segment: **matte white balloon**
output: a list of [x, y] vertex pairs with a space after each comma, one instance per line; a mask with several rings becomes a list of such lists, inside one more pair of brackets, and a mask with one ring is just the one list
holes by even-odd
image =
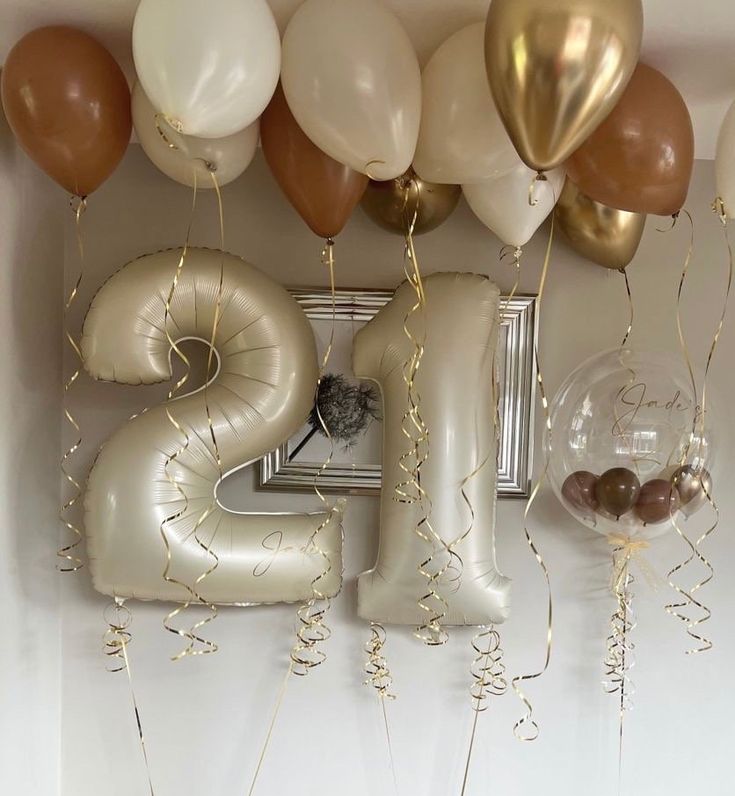
[[234, 134], [253, 123], [261, 114], [275, 91], [280, 68], [280, 36], [270, 8], [265, 0], [141, 0], [136, 13], [133, 28], [133, 54], [138, 77], [153, 105], [169, 119], [172, 125], [186, 135], [219, 139]]
[[[220, 481], [278, 446], [301, 427], [313, 404], [317, 374], [317, 359], [313, 332], [303, 312], [286, 290], [256, 268], [232, 255], [211, 250], [189, 249], [173, 301], [168, 325], [175, 340], [210, 340], [220, 283], [220, 267], [224, 269], [219, 327], [215, 342], [219, 368], [206, 393], [222, 467], [222, 475], [213, 451], [203, 389], [151, 408], [124, 424], [103, 446], [90, 473], [84, 503], [89, 566], [95, 588], [106, 595], [180, 601], [188, 597], [185, 588], [162, 578], [167, 557], [161, 525], [171, 546], [172, 575], [190, 586], [214, 561], [195, 540], [196, 535], [217, 555], [220, 564], [196, 589], [205, 599], [222, 605], [301, 601], [312, 596], [312, 581], [327, 569], [324, 557], [315, 550], [312, 539], [326, 554], [332, 570], [317, 583], [320, 593], [335, 595], [341, 584], [341, 505], [330, 513], [254, 513], [229, 511], [216, 501]], [[171, 379], [170, 347], [165, 332], [165, 302], [181, 252], [172, 250], [137, 258], [111, 277], [95, 296], [84, 324], [82, 350], [86, 370], [96, 379], [126, 384], [150, 384]], [[167, 408], [186, 434], [178, 433], [167, 416]], [[185, 449], [166, 465], [186, 441]]]
[[414, 169], [425, 180], [440, 183], [459, 184], [495, 178], [513, 169], [518, 161], [518, 156], [498, 114], [487, 80], [484, 49], [485, 23], [480, 22], [460, 30], [443, 43], [432, 56], [422, 73], [423, 95], [422, 115], [418, 144], [414, 160]]
[[284, 35], [281, 80], [289, 106], [301, 128], [316, 145], [333, 158], [376, 180], [384, 181], [402, 175], [411, 164], [416, 146], [421, 114], [421, 77], [418, 62], [410, 39], [395, 16], [375, 0], [307, 0], [296, 11]]
[[[441, 540], [433, 569], [447, 562], [449, 547], [459, 556], [435, 589], [448, 602], [442, 625], [480, 625], [503, 622], [509, 614], [510, 581], [496, 570], [494, 541], [496, 485], [495, 393], [494, 366], [498, 332], [499, 290], [486, 277], [474, 274], [436, 273], [424, 280], [427, 304], [425, 314], [413, 313], [408, 325], [416, 339], [425, 339], [425, 349], [416, 378], [420, 414], [429, 431], [429, 455], [421, 470], [421, 484], [430, 499], [430, 524]], [[427, 615], [418, 605], [419, 598], [427, 593], [427, 579], [417, 571], [432, 549], [415, 531], [426, 506], [396, 500], [396, 487], [408, 477], [399, 462], [410, 446], [401, 428], [410, 403], [403, 369], [415, 350], [404, 330], [404, 321], [416, 299], [413, 289], [404, 281], [391, 301], [354, 337], [353, 368], [356, 375], [378, 382], [383, 396], [383, 484], [381, 499], [379, 555], [375, 567], [360, 576], [358, 583], [358, 614], [366, 620], [411, 626], [426, 623]], [[474, 512], [474, 518], [461, 492], [462, 488]], [[486, 464], [468, 479], [485, 459]], [[466, 533], [464, 540], [451, 545]]]
[[722, 123], [717, 143], [715, 162], [715, 167], [717, 194], [724, 204], [724, 212], [729, 219], [735, 218], [735, 101], [729, 109]]
[[[564, 170], [560, 168], [545, 173], [546, 180], [534, 182], [536, 174], [518, 159], [517, 165], [508, 173], [496, 179], [479, 183], [463, 184], [463, 193], [470, 207], [478, 218], [506, 245], [521, 247], [527, 243], [552, 211], [561, 193], [565, 177]], [[533, 184], [532, 194], [536, 204], [532, 206], [529, 201], [529, 190]]]
[[199, 138], [176, 133], [162, 118], [157, 118], [158, 112], [147, 97], [139, 82], [135, 84], [132, 94], [132, 118], [138, 140], [147, 156], [162, 173], [183, 185], [207, 189], [213, 188], [212, 172], [215, 175], [218, 185], [223, 186], [237, 179], [249, 166], [256, 152], [259, 134], [259, 121], [255, 122], [239, 132], [224, 138]]

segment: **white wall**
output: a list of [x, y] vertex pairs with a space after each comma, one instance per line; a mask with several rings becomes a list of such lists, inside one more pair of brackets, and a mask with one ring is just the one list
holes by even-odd
[[[522, 708], [511, 692], [482, 717], [468, 795], [611, 796], [617, 792], [617, 702], [601, 691], [602, 662], [612, 602], [607, 590], [609, 549], [604, 540], [576, 525], [546, 490], [533, 510], [532, 525], [552, 573], [555, 603], [554, 656], [548, 676], [528, 687], [543, 729], [539, 741], [529, 745], [514, 740], [511, 729]], [[179, 646], [162, 628], [163, 605], [135, 603], [131, 656], [157, 796], [233, 796], [246, 793], [293, 640], [294, 609], [287, 606], [222, 611], [210, 634], [222, 647], [218, 655], [170, 663]], [[732, 793], [727, 780], [735, 694], [729, 683], [735, 646], [729, 621], [735, 590], [727, 569], [734, 548], [729, 529], [735, 503], [726, 479], [735, 458], [725, 443], [715, 478], [725, 521], [709, 547], [719, 574], [702, 596], [715, 612], [708, 629], [717, 644], [710, 654], [687, 659], [685, 633], [661, 607], [670, 596], [639, 586], [635, 709], [626, 726], [624, 793], [637, 796]], [[346, 521], [346, 585], [329, 618], [334, 632], [325, 666], [290, 684], [256, 794], [268, 796], [297, 792], [306, 796], [364, 796], [392, 791], [377, 699], [362, 683], [363, 646], [369, 631], [356, 617], [355, 575], [370, 565], [377, 549], [377, 499], [351, 498]], [[125, 678], [106, 673], [100, 649], [105, 599], [92, 591], [85, 575], [63, 581], [62, 793], [66, 796], [128, 796], [147, 792]], [[390, 629], [387, 649], [399, 697], [389, 708], [400, 794], [415, 796], [458, 794], [472, 716], [468, 696], [471, 631], [456, 630], [447, 648], [425, 649], [407, 631]], [[80, 299], [80, 308], [108, 275], [139, 254], [182, 243], [190, 198], [188, 191], [162, 178], [133, 146], [119, 171], [92, 199], [86, 220], [90, 275]], [[573, 366], [592, 353], [617, 344], [627, 324], [627, 305], [621, 277], [587, 264], [559, 245], [555, 247], [539, 340], [550, 393]], [[320, 244], [286, 205], [259, 159], [239, 182], [225, 189], [226, 248], [252, 261], [286, 285], [325, 285], [326, 273], [319, 261]], [[502, 631], [510, 673], [526, 672], [540, 665], [544, 651], [545, 599], [543, 581], [522, 536], [522, 502], [500, 501], [497, 520], [498, 561], [514, 582], [514, 612]], [[667, 221], [651, 219], [638, 257], [630, 269], [637, 309], [634, 345], [675, 348], [674, 296], [689, 237], [684, 222], [667, 235], [655, 231]], [[694, 354], [702, 360], [722, 297], [726, 263], [720, 228], [709, 210], [713, 187], [711, 163], [698, 163], [690, 199], [697, 229], [697, 248], [683, 307]], [[513, 281], [510, 265], [497, 259], [499, 244], [462, 205], [449, 222], [417, 243], [423, 270], [455, 269], [490, 273], [504, 289]], [[402, 279], [401, 241], [373, 227], [359, 210], [337, 244], [338, 280], [342, 285], [392, 287]], [[88, 455], [130, 413], [162, 397], [162, 387], [133, 388], [85, 383], [78, 392]], [[245, 473], [226, 487], [232, 507], [306, 510], [319, 506], [316, 497], [252, 493], [253, 473]], [[712, 379], [724, 406], [735, 385], [731, 367], [735, 330], [729, 319]], [[193, 243], [218, 245], [214, 197], [201, 194]], [[656, 543], [649, 560], [662, 573], [684, 554], [681, 542], [674, 536]], [[522, 289], [535, 291], [546, 234], [541, 232], [526, 253]], [[75, 252], [67, 227], [67, 279], [73, 271]]]
[[17, 148], [0, 113], [0, 384], [0, 682], [0, 789], [3, 793], [55, 795], [59, 792], [60, 667], [58, 575], [54, 570], [59, 503], [58, 462], [60, 426], [61, 292], [64, 261], [62, 216], [63, 198]]

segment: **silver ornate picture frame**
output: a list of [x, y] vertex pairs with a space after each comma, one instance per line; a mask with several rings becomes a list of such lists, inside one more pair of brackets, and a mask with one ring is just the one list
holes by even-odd
[[[535, 393], [535, 370], [534, 349], [537, 333], [536, 297], [516, 294], [509, 303], [505, 297], [500, 298], [504, 309], [499, 338], [499, 368], [501, 432], [498, 453], [498, 498], [524, 498], [529, 495], [532, 470]], [[261, 459], [259, 485], [262, 490], [299, 491], [313, 489], [315, 477], [329, 453], [328, 441], [320, 434], [309, 434], [311, 427], [306, 424], [301, 431], [281, 446]], [[380, 423], [376, 420], [350, 449], [337, 449], [332, 461], [319, 476], [319, 489], [326, 493], [378, 495], [381, 487], [380, 447], [381, 443]], [[354, 332], [373, 317], [393, 296], [392, 290], [337, 290], [335, 338], [327, 370], [350, 376], [351, 343]], [[332, 313], [331, 293], [324, 289], [290, 289], [313, 325], [321, 355], [326, 346], [331, 329]]]

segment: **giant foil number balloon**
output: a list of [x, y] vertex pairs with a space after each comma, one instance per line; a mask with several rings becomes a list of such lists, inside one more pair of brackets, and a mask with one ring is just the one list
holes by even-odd
[[256, 121], [268, 103], [276, 87], [280, 66], [280, 39], [277, 26], [266, 0], [141, 0], [135, 15], [132, 42], [136, 72], [146, 94], [171, 125], [186, 135], [210, 138], [220, 138], [234, 134]]
[[588, 137], [613, 109], [631, 77], [639, 56], [643, 27], [642, 0], [493, 0], [488, 13], [485, 37], [485, 54], [488, 80], [501, 117], [520, 156], [531, 169], [545, 171], [561, 164]]
[[[217, 491], [223, 478], [272, 450], [301, 426], [312, 406], [317, 375], [316, 347], [308, 321], [289, 293], [263, 273], [233, 255], [194, 248], [187, 253], [168, 321], [175, 340], [210, 340], [222, 268], [221, 315], [215, 345], [218, 369], [205, 394], [201, 389], [152, 408], [123, 425], [102, 448], [90, 474], [85, 499], [85, 523], [92, 578], [97, 591], [116, 596], [179, 601], [186, 598], [185, 589], [162, 578], [167, 558], [161, 525], [171, 546], [173, 577], [191, 585], [214, 561], [196, 541], [195, 535], [217, 555], [220, 564], [197, 588], [203, 598], [219, 604], [240, 604], [303, 600], [312, 594], [311, 582], [327, 569], [313, 542], [326, 553], [332, 571], [319, 581], [321, 593], [335, 595], [341, 584], [341, 512], [259, 514], [230, 511], [217, 502]], [[115, 274], [96, 295], [85, 322], [82, 349], [86, 368], [95, 379], [126, 384], [150, 384], [171, 379], [171, 352], [165, 331], [165, 302], [181, 252], [176, 250], [140, 257]], [[222, 466], [220, 473], [210, 436], [205, 400], [209, 406]], [[186, 434], [178, 433], [167, 416], [167, 409]], [[185, 445], [182, 451], [166, 466], [167, 460]]]
[[711, 489], [710, 470], [713, 458], [711, 409], [701, 415], [688, 371], [680, 356], [617, 349], [599, 354], [584, 363], [566, 379], [551, 404], [551, 430], [546, 439], [552, 486], [563, 505], [581, 522], [598, 533], [640, 539], [650, 539], [671, 530], [674, 521], [684, 522], [679, 510], [688, 515], [705, 505]]
[[[407, 320], [412, 334], [421, 340], [425, 334], [425, 348], [416, 379], [416, 389], [420, 396], [420, 413], [429, 433], [429, 456], [421, 469], [421, 483], [431, 502], [430, 523], [445, 545], [434, 560], [441, 564], [450, 545], [461, 560], [460, 572], [438, 583], [437, 590], [449, 605], [442, 625], [479, 625], [501, 622], [508, 616], [510, 581], [496, 570], [494, 543], [496, 472], [496, 445], [494, 431], [494, 355], [497, 341], [499, 300], [497, 288], [486, 278], [476, 274], [436, 273], [424, 280], [427, 304], [424, 322], [416, 312]], [[401, 428], [409, 408], [408, 388], [404, 379], [404, 366], [415, 352], [403, 328], [416, 298], [408, 282], [401, 284], [392, 300], [356, 335], [353, 350], [353, 372], [380, 384], [383, 398], [383, 484], [381, 498], [379, 557], [374, 568], [360, 576], [358, 584], [358, 614], [364, 619], [395, 624], [418, 625], [427, 620], [417, 601], [426, 593], [427, 581], [417, 568], [428, 557], [429, 545], [415, 532], [424, 512], [419, 504], [396, 501], [395, 488], [407, 478], [399, 463], [409, 444]], [[457, 546], [451, 544], [470, 530]], [[462, 495], [463, 488], [472, 513]]]
[[327, 155], [376, 180], [392, 179], [404, 173], [411, 164], [416, 146], [421, 115], [421, 77], [417, 58], [410, 40], [397, 18], [379, 2], [372, 0], [306, 0], [295, 12], [284, 35], [281, 80], [288, 104], [301, 129]]

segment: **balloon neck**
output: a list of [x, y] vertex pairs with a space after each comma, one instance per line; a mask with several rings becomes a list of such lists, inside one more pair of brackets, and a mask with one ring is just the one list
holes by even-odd
[[538, 182], [547, 182], [548, 178], [545, 172], [541, 170], [539, 170], [536, 174], [535, 181]]

